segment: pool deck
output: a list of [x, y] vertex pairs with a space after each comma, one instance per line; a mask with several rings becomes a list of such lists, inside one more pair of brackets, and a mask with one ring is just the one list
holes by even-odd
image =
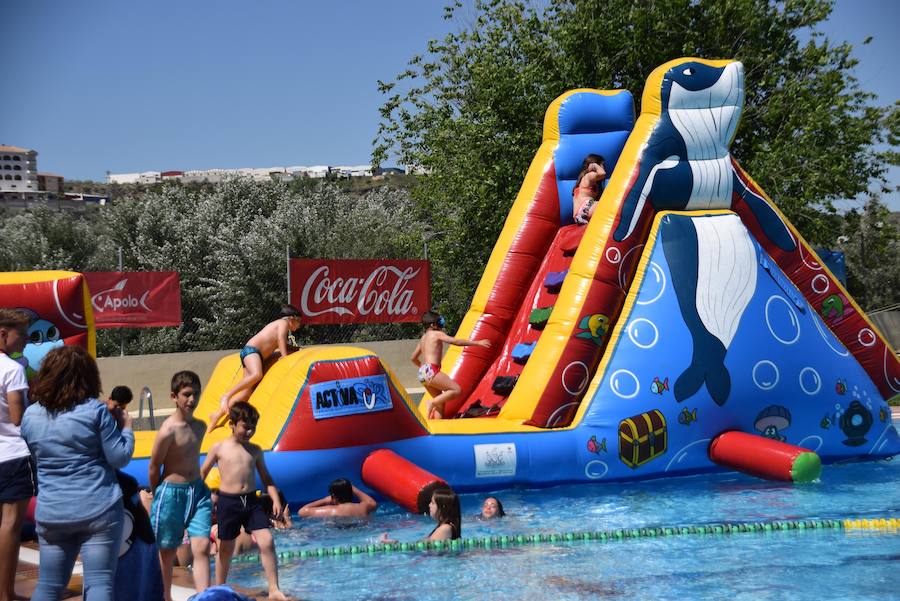
[[[16, 593], [30, 598], [38, 579], [38, 552], [36, 543], [24, 543], [20, 550], [15, 583]], [[190, 571], [184, 568], [176, 567], [174, 572], [172, 596], [175, 601], [186, 601], [194, 592]], [[77, 601], [82, 600], [81, 591], [82, 586], [81, 573], [81, 565], [79, 561], [62, 599]], [[265, 592], [265, 583], [261, 580], [260, 587], [250, 591], [237, 587], [233, 587], [239, 592], [256, 600], [264, 600], [268, 598]], [[900, 407], [892, 407], [892, 419], [895, 424], [900, 424]]]

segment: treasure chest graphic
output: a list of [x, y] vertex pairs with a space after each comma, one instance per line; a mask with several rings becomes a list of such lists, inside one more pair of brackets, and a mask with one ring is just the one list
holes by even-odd
[[667, 448], [667, 425], [663, 414], [657, 409], [621, 420], [619, 427], [619, 455], [621, 460], [631, 468], [636, 468], [663, 454]]

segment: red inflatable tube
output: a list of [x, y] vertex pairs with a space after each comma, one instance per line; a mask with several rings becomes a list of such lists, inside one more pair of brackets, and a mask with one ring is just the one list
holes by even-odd
[[709, 447], [709, 455], [712, 461], [726, 467], [765, 479], [782, 481], [805, 482], [817, 479], [821, 473], [821, 461], [816, 453], [807, 449], [761, 436], [737, 431], [728, 431], [714, 438]]
[[408, 510], [419, 514], [428, 513], [428, 507], [434, 490], [438, 488], [450, 488], [446, 482], [387, 449], [379, 449], [368, 455], [362, 466], [362, 478], [366, 485]]

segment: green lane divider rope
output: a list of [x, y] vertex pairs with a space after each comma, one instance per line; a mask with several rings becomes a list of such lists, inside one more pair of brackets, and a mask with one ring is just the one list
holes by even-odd
[[[366, 554], [399, 552], [504, 548], [534, 544], [584, 541], [615, 542], [627, 539], [690, 535], [753, 533], [794, 530], [824, 530], [829, 529], [858, 530], [876, 530], [897, 533], [900, 529], [900, 518], [880, 518], [876, 519], [810, 520], [710, 524], [699, 526], [680, 526], [569, 532], [565, 533], [500, 535], [466, 538], [448, 541], [426, 541], [380, 544], [351, 545], [295, 551], [277, 552], [279, 562], [318, 557], [352, 556]], [[233, 557], [233, 562], [259, 562], [259, 554], [247, 554]]]

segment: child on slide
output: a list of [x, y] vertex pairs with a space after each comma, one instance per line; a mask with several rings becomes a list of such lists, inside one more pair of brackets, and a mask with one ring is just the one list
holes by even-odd
[[235, 403], [248, 400], [263, 375], [263, 363], [277, 348], [281, 360], [289, 354], [287, 342], [289, 334], [296, 331], [300, 325], [300, 311], [292, 305], [282, 305], [280, 318], [269, 323], [248, 341], [240, 352], [243, 374], [242, 379], [222, 396], [219, 409], [211, 415], [207, 429], [207, 433], [223, 425], [220, 421]]
[[586, 225], [594, 213], [597, 201], [601, 194], [602, 183], [607, 177], [605, 161], [602, 156], [595, 154], [588, 154], [585, 158], [580, 172], [576, 181], [576, 185], [573, 191], [573, 220], [580, 225]]
[[411, 361], [418, 367], [418, 378], [432, 397], [427, 403], [426, 418], [431, 419], [442, 419], [444, 415], [444, 408], [447, 401], [457, 398], [461, 393], [461, 387], [446, 374], [440, 371], [444, 343], [460, 346], [478, 346], [486, 348], [490, 347], [490, 341], [486, 339], [476, 341], [451, 337], [442, 331], [445, 324], [444, 318], [432, 311], [427, 311], [422, 318], [422, 322], [426, 329], [411, 357]]

